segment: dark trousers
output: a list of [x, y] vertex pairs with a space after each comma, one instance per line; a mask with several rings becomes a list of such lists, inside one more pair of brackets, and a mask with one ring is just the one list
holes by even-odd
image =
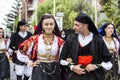
[[[17, 80], [22, 80], [22, 77], [23, 76], [18, 76], [17, 74]], [[23, 80], [28, 80], [30, 78], [24, 75], [24, 79]]]

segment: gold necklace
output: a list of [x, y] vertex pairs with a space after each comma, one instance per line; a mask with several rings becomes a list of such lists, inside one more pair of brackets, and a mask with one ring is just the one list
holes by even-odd
[[46, 54], [51, 54], [52, 46], [53, 45], [45, 45], [46, 50]]
[[54, 35], [45, 35], [44, 33], [43, 37], [44, 43], [48, 45], [51, 45], [52, 44], [54, 39]]
[[47, 45], [45, 44], [46, 56], [47, 59], [50, 60], [51, 60], [52, 52], [52, 45]]
[[107, 35], [104, 37], [111, 38], [113, 37], [111, 36], [107, 36]]
[[115, 49], [112, 49], [112, 41], [113, 41], [112, 37], [105, 36], [105, 39], [108, 45], [108, 49], [110, 53], [112, 53], [116, 51]]
[[43, 38], [45, 45], [46, 57], [46, 58], [50, 60], [50, 56], [52, 55], [52, 46], [54, 39], [54, 35], [53, 34], [51, 35], [45, 35], [44, 33]]
[[105, 36], [105, 40], [109, 43], [111, 43], [112, 39], [112, 37]]

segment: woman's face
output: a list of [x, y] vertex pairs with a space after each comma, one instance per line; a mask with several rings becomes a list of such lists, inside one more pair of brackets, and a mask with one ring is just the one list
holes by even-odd
[[55, 27], [55, 23], [53, 19], [51, 18], [47, 19], [44, 19], [42, 24], [42, 28], [43, 28], [45, 34], [52, 34]]
[[106, 35], [112, 36], [111, 35], [113, 34], [114, 30], [114, 26], [111, 24], [110, 24], [105, 28], [105, 31]]
[[3, 31], [4, 30], [0, 29], [0, 38], [4, 37], [3, 36]]
[[21, 32], [25, 32], [27, 29], [27, 25], [22, 25], [21, 27], [20, 25], [20, 30]]

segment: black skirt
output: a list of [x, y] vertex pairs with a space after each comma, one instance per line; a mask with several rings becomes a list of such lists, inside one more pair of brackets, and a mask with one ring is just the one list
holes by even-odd
[[34, 67], [33, 70], [32, 76], [32, 80], [61, 80], [60, 68], [57, 62], [53, 62], [49, 63], [41, 62], [39, 65], [39, 66]]
[[4, 53], [0, 53], [0, 80], [4, 78], [10, 78], [10, 68], [9, 61], [7, 57]]
[[117, 58], [115, 54], [114, 56], [114, 53], [110, 53], [113, 54], [112, 57], [111, 61], [113, 65], [112, 69], [111, 69], [107, 71], [106, 72], [105, 76], [106, 80], [119, 80], [119, 76], [118, 71], [119, 71], [118, 60], [118, 56]]

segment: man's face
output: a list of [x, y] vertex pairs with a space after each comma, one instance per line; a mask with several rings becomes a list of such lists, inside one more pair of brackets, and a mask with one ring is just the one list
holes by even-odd
[[74, 24], [73, 29], [74, 29], [76, 33], [84, 34], [85, 29], [84, 28], [84, 24], [77, 21], [74, 21]]

